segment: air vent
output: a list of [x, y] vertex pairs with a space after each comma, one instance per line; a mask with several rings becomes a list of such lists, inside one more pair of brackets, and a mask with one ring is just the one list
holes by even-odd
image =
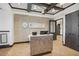
[[4, 34], [0, 34], [0, 43], [7, 43], [7, 34], [5, 32]]

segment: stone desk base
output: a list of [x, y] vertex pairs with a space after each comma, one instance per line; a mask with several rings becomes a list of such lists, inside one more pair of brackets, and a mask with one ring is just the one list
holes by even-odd
[[53, 44], [53, 39], [52, 35], [41, 35], [43, 36], [40, 35], [38, 36], [34, 36], [30, 37], [30, 43], [31, 55], [38, 55], [43, 54], [49, 52], [53, 51], [52, 50], [53, 45], [52, 47]]

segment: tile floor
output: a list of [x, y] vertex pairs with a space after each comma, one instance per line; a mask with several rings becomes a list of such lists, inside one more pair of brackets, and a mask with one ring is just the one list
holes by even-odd
[[[0, 49], [0, 56], [30, 56], [30, 44], [28, 43], [23, 43], [19, 44], [16, 44], [12, 47], [8, 48], [4, 48]], [[62, 39], [61, 38], [63, 37], [59, 36], [58, 35], [57, 40], [54, 40], [53, 43], [53, 48], [52, 53], [46, 54], [42, 56], [79, 56], [79, 52], [74, 50], [62, 45]]]

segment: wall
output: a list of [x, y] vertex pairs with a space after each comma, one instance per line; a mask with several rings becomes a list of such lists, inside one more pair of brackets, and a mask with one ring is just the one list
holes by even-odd
[[79, 3], [76, 3], [76, 4], [68, 8], [63, 11], [59, 12], [58, 14], [54, 15], [54, 19], [56, 20], [62, 18], [63, 18], [63, 43], [65, 43], [65, 15], [72, 12], [79, 10]]
[[[33, 34], [31, 33], [34, 32], [38, 32], [36, 33], [40, 34], [40, 31], [46, 31], [44, 30], [48, 31], [49, 29], [49, 18], [41, 17], [34, 16], [22, 15], [15, 14], [14, 17], [14, 37], [15, 37], [14, 41], [17, 42], [28, 41], [29, 35]], [[34, 22], [43, 23], [45, 26], [45, 28], [25, 28], [27, 29], [23, 28], [22, 23], [23, 25], [23, 22], [29, 23]]]
[[50, 32], [53, 32], [54, 34], [55, 30], [55, 22], [51, 22], [50, 28]]
[[9, 33], [9, 38], [8, 36], [9, 40], [8, 38], [8, 44], [11, 45], [13, 44], [13, 37], [14, 39], [13, 34], [13, 14], [10, 7], [7, 3], [0, 3], [0, 8], [3, 8], [1, 9], [0, 10], [0, 31], [5, 30], [6, 31], [7, 30], [11, 31]]

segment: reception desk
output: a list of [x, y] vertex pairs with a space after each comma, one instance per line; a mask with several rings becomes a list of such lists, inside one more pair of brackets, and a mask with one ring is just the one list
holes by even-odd
[[44, 53], [51, 52], [53, 47], [53, 35], [51, 34], [47, 34], [43, 35], [31, 35], [29, 36], [30, 40], [30, 51], [31, 55], [39, 55]]

